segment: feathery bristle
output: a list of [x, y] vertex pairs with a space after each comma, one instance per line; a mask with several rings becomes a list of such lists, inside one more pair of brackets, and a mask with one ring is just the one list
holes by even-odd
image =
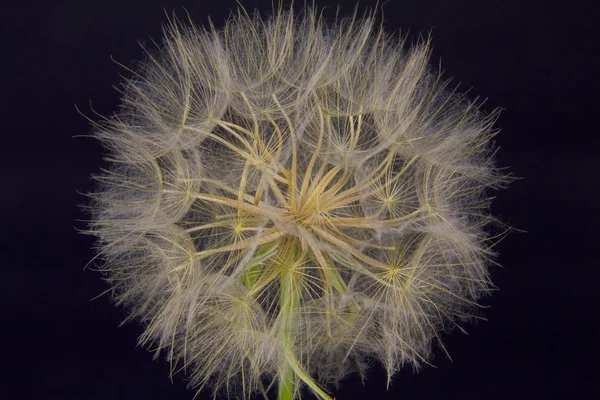
[[375, 27], [373, 16], [355, 16], [327, 25], [315, 8], [304, 8], [300, 14], [278, 8], [268, 20], [241, 11], [220, 28], [205, 29], [171, 20], [166, 28], [163, 46], [138, 65], [124, 84], [122, 108], [111, 118], [96, 125], [95, 136], [106, 145], [110, 167], [97, 175], [98, 189], [91, 194], [93, 218], [88, 233], [98, 236], [98, 253], [116, 302], [130, 310], [129, 318], [144, 322], [146, 329], [139, 341], [170, 360], [173, 373], [184, 369], [193, 387], [246, 398], [255, 393], [265, 394], [276, 382], [282, 400], [297, 398], [302, 384], [322, 399], [332, 399], [327, 388], [354, 371], [364, 376], [367, 360], [379, 359], [389, 378], [404, 365], [417, 368], [427, 361], [442, 331], [472, 317], [479, 298], [493, 288], [487, 269], [495, 256], [491, 248], [497, 239], [485, 230], [495, 219], [488, 214], [487, 188], [502, 188], [511, 180], [493, 165], [494, 113], [485, 116], [479, 105], [448, 89], [448, 84], [429, 65], [429, 41], [423, 41], [406, 52], [403, 42]]

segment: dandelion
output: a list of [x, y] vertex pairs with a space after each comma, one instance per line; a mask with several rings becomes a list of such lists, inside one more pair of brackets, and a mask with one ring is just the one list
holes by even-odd
[[122, 88], [122, 105], [117, 113], [95, 124], [94, 135], [106, 146], [108, 167], [94, 177], [98, 183], [89, 206], [93, 217], [86, 232], [97, 236], [97, 256], [115, 302], [129, 310], [127, 321], [138, 320], [145, 328], [139, 342], [170, 361], [172, 374], [184, 370], [194, 388], [228, 396], [264, 395], [276, 386], [279, 400], [296, 399], [304, 387], [321, 399], [332, 399], [331, 387], [352, 372], [365, 376], [369, 360], [379, 360], [389, 379], [404, 366], [420, 367], [429, 360], [435, 344], [441, 345], [440, 333], [475, 315], [478, 300], [493, 288], [487, 269], [495, 257], [492, 247], [498, 239], [485, 228], [496, 221], [488, 212], [487, 190], [504, 187], [510, 179], [493, 164], [496, 113], [484, 114], [478, 104], [451, 90], [438, 72], [429, 67], [429, 39], [405, 51], [405, 41], [377, 28], [372, 14], [351, 16], [328, 24], [314, 8], [306, 7], [299, 13], [279, 7], [268, 20], [240, 9], [222, 28], [203, 28], [170, 19], [162, 44], [134, 68]]

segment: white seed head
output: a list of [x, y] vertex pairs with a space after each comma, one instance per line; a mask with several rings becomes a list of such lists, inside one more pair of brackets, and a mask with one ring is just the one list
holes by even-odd
[[429, 359], [434, 344], [441, 345], [439, 333], [474, 315], [478, 299], [493, 288], [487, 271], [495, 256], [490, 247], [499, 239], [486, 230], [495, 219], [488, 214], [487, 189], [504, 187], [511, 179], [493, 165], [494, 113], [486, 116], [475, 103], [454, 92], [428, 64], [430, 53], [428, 40], [405, 51], [404, 42], [375, 27], [373, 16], [343, 18], [328, 26], [315, 8], [304, 8], [301, 13], [279, 9], [268, 20], [242, 11], [230, 18], [222, 29], [205, 29], [171, 20], [161, 46], [137, 66], [124, 84], [122, 106], [114, 116], [96, 125], [95, 136], [106, 145], [110, 166], [95, 177], [98, 183], [91, 205], [93, 217], [88, 233], [96, 235], [100, 260], [116, 302], [129, 310], [129, 319], [141, 321], [146, 329], [139, 341], [170, 360], [173, 373], [185, 369], [193, 387], [244, 397], [267, 392], [272, 382], [289, 389], [293, 398], [303, 384], [322, 399], [329, 399], [326, 389], [354, 371], [365, 377], [367, 360], [379, 360], [389, 378], [404, 365], [417, 368]]

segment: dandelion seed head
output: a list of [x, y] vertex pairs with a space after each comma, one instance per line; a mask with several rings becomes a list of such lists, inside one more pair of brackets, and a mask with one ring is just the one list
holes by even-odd
[[440, 333], [475, 315], [478, 300], [493, 288], [487, 271], [495, 256], [491, 246], [499, 239], [488, 233], [489, 224], [498, 222], [488, 214], [487, 190], [502, 188], [510, 181], [493, 163], [494, 113], [485, 115], [478, 104], [455, 92], [429, 65], [429, 39], [406, 50], [405, 43], [375, 26], [373, 15], [353, 16], [327, 24], [316, 9], [306, 7], [299, 13], [278, 8], [269, 19], [240, 10], [219, 29], [211, 25], [208, 29], [170, 19], [162, 44], [134, 68], [122, 88], [122, 107], [110, 118], [96, 124], [95, 135], [106, 147], [109, 167], [95, 176], [99, 186], [91, 195], [92, 220], [88, 232], [98, 237], [98, 254], [116, 303], [129, 309], [128, 320], [140, 320], [146, 328], [139, 341], [170, 361], [172, 373], [185, 371], [192, 387], [233, 396], [265, 395], [273, 384], [297, 398], [300, 383], [322, 399], [331, 399], [326, 390], [352, 372], [366, 378], [369, 360], [379, 360], [390, 378], [405, 365], [417, 369], [427, 363], [436, 345], [443, 349]]

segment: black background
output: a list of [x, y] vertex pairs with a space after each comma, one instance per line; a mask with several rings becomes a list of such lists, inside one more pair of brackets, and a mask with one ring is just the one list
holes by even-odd
[[[598, 327], [599, 247], [598, 218], [600, 178], [598, 115], [598, 20], [591, 10], [571, 1], [419, 1], [389, 1], [383, 6], [386, 27], [417, 38], [420, 33], [433, 33], [433, 62], [441, 61], [447, 76], [474, 96], [487, 97], [486, 110], [501, 107], [498, 162], [520, 177], [508, 190], [498, 193], [492, 211], [510, 225], [528, 232], [512, 234], [497, 246], [503, 268], [493, 269], [493, 280], [501, 289], [485, 301], [487, 320], [467, 327], [469, 335], [454, 332], [444, 341], [453, 360], [448, 360], [439, 350], [432, 366], [415, 375], [410, 371], [400, 372], [387, 392], [383, 372], [375, 366], [365, 388], [354, 376], [347, 379], [335, 396], [339, 399], [564, 399], [600, 398]], [[191, 399], [193, 395], [178, 376], [170, 383], [168, 362], [152, 360], [152, 354], [136, 345], [141, 328], [133, 324], [117, 327], [125, 314], [111, 306], [106, 297], [89, 301], [106, 289], [98, 273], [82, 269], [92, 256], [93, 238], [77, 234], [74, 227], [84, 227], [76, 219], [85, 217], [77, 207], [86, 200], [76, 192], [92, 189], [89, 176], [101, 166], [102, 148], [92, 139], [71, 137], [89, 132], [89, 122], [75, 111], [75, 104], [90, 117], [90, 100], [97, 111], [105, 116], [118, 106], [119, 94], [110, 86], [119, 83], [122, 70], [109, 56], [126, 65], [144, 55], [136, 40], [160, 39], [165, 10], [183, 15], [182, 5], [199, 25], [210, 19], [218, 26], [236, 6], [235, 1], [102, 1], [49, 1], [6, 6], [0, 14], [0, 91], [1, 187], [0, 206], [3, 236], [2, 265], [2, 357], [3, 399]], [[270, 1], [241, 1], [247, 9], [270, 10]], [[352, 12], [354, 1], [341, 1], [343, 15]], [[321, 1], [317, 4], [335, 7], [339, 2]], [[376, 3], [364, 0], [362, 8]]]

